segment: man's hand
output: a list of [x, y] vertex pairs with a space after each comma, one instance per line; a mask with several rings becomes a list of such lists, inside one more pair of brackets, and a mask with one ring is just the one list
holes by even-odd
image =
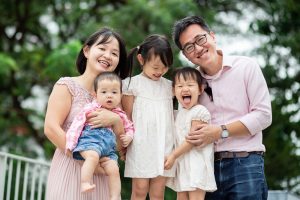
[[207, 145], [216, 141], [220, 138], [222, 130], [220, 126], [216, 126], [207, 124], [200, 124], [193, 129], [195, 130], [191, 130], [189, 134], [186, 137], [186, 141], [197, 146], [201, 148]]

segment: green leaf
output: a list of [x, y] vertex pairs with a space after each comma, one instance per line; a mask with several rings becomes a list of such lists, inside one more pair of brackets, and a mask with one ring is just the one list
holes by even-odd
[[80, 42], [76, 40], [74, 40], [55, 49], [50, 53], [48, 57], [46, 57], [46, 66], [42, 73], [42, 76], [50, 78], [52, 80], [57, 80], [59, 77], [64, 76], [72, 76], [76, 74], [76, 66], [75, 64], [78, 53], [80, 51], [81, 47], [82, 46]]
[[0, 75], [3, 75], [8, 76], [11, 70], [15, 70], [14, 71], [18, 70], [18, 67], [16, 61], [11, 57], [10, 56], [3, 53], [0, 53]]

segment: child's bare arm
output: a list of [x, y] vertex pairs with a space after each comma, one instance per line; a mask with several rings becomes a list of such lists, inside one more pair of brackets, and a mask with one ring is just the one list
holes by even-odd
[[123, 110], [124, 110], [130, 120], [132, 121], [132, 112], [134, 100], [134, 96], [132, 95], [123, 95], [122, 98], [121, 102]]
[[[121, 100], [122, 108], [126, 114], [129, 120], [132, 121], [132, 112], [134, 100], [134, 96], [132, 95], [123, 95]], [[128, 134], [126, 133], [120, 136], [120, 137], [122, 144], [123, 147], [127, 147], [129, 145], [133, 138], [133, 134]], [[130, 123], [133, 125], [132, 122]], [[134, 130], [130, 131], [133, 132], [133, 131]], [[132, 127], [133, 130], [133, 126]]]
[[[194, 146], [194, 145], [186, 141], [185, 141], [177, 148], [168, 156], [167, 157], [165, 161], [165, 168], [166, 170], [170, 169], [173, 165], [176, 159], [185, 153], [191, 150]], [[192, 120], [191, 125], [191, 126], [190, 130], [194, 130], [197, 125], [206, 123], [200, 120]]]

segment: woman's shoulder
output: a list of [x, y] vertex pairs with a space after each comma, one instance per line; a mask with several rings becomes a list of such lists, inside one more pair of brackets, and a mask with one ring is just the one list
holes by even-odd
[[64, 85], [74, 84], [74, 79], [73, 81], [72, 77], [62, 77], [58, 79], [56, 83], [57, 84], [66, 84]]
[[79, 89], [78, 83], [77, 85], [75, 80], [74, 82], [74, 77], [62, 77], [60, 78], [59, 78], [55, 84], [56, 85], [62, 85], [66, 86], [72, 95], [75, 95]]

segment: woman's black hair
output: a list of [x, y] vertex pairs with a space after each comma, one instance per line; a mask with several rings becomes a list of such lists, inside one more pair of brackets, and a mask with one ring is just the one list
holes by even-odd
[[[119, 62], [114, 72], [118, 75], [123, 79], [129, 76], [130, 71], [126, 64], [127, 64], [127, 53], [124, 40], [121, 37], [118, 33], [109, 28], [105, 27], [104, 27], [91, 35], [85, 42], [82, 47], [77, 57], [76, 63], [77, 69], [77, 70], [80, 74], [84, 73], [86, 69], [87, 59], [84, 54], [83, 49], [86, 46], [90, 47], [94, 45], [97, 41], [99, 45], [100, 44], [109, 42], [110, 38], [112, 37], [116, 39], [118, 41], [119, 45], [119, 49], [120, 53], [119, 58]], [[99, 37], [102, 37], [100, 41]]]
[[152, 57], [157, 56], [159, 56], [163, 64], [167, 67], [171, 67], [173, 63], [173, 54], [170, 43], [169, 43], [167, 38], [162, 35], [154, 34], [149, 36], [140, 44], [140, 45], [132, 49], [131, 50], [128, 56], [128, 66], [130, 70], [130, 75], [131, 77], [134, 63], [137, 54], [141, 54], [145, 62], [149, 61]]

